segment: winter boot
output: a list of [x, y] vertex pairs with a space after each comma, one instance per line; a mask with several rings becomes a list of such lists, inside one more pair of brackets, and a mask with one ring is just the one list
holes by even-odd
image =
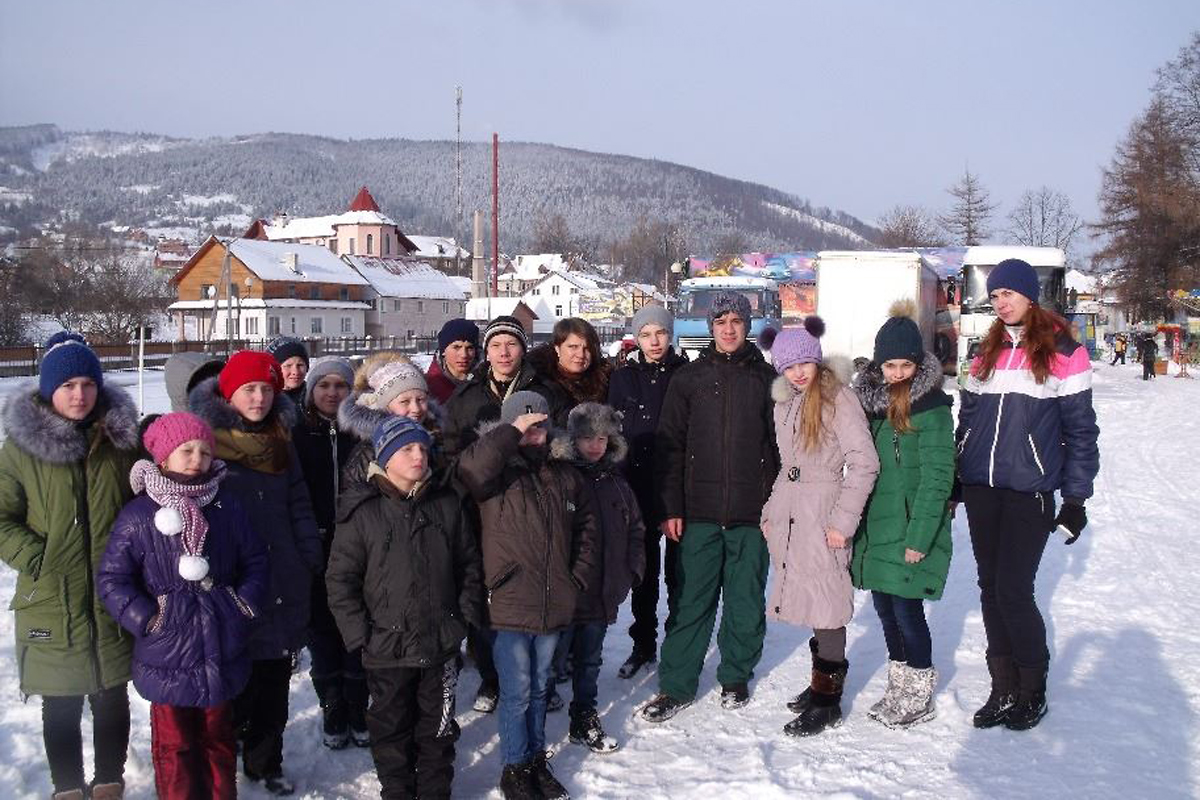
[[350, 736], [347, 705], [342, 690], [342, 682], [340, 678], [313, 678], [313, 685], [319, 700], [322, 713], [322, 740], [325, 747], [335, 750], [344, 749], [349, 743]]
[[868, 712], [868, 716], [873, 719], [879, 719], [881, 714], [890, 713], [897, 701], [900, 691], [901, 680], [904, 675], [905, 662], [889, 660], [888, 667], [887, 683], [883, 697], [871, 706]]
[[84, 800], [85, 797], [82, 789], [74, 789], [53, 793], [51, 800]]
[[665, 694], [658, 694], [642, 708], [641, 715], [644, 720], [651, 723], [660, 723], [669, 720], [682, 710], [691, 705], [693, 701], [682, 701]]
[[656, 663], [656, 654], [652, 651], [648, 652], [640, 650], [635, 647], [631, 654], [620, 667], [618, 671], [618, 676], [623, 679], [628, 679], [633, 677], [644, 667], [648, 667]]
[[895, 703], [881, 711], [877, 719], [888, 727], [906, 728], [916, 724], [930, 720], [936, 716], [936, 708], [933, 696], [937, 680], [937, 673], [935, 668], [917, 669], [902, 664], [902, 677]]
[[558, 781], [550, 770], [548, 762], [550, 757], [548, 750], [537, 754], [533, 760], [533, 774], [541, 797], [545, 800], [570, 800], [570, 795], [564, 786]]
[[109, 782], [111, 783], [93, 784], [90, 794], [91, 800], [121, 800], [124, 796], [124, 784], [119, 782]]
[[499, 688], [497, 683], [489, 681], [483, 681], [478, 690], [473, 704], [473, 708], [476, 712], [483, 713], [491, 713], [495, 711], [498, 701]]
[[370, 737], [366, 720], [366, 715], [369, 702], [369, 691], [367, 681], [363, 678], [344, 678], [343, 683], [343, 690], [346, 702], [349, 733], [350, 739], [356, 747], [365, 748], [370, 746]]
[[538, 800], [541, 796], [534, 774], [534, 764], [532, 762], [524, 764], [508, 765], [504, 767], [500, 783], [500, 787], [504, 800]]
[[621, 746], [615, 738], [606, 735], [601, 725], [597, 711], [593, 709], [588, 709], [572, 716], [570, 725], [569, 738], [572, 743], [584, 744], [594, 753], [605, 754], [614, 752]]
[[841, 663], [826, 661], [818, 656], [814, 656], [809, 706], [784, 728], [784, 733], [793, 736], [804, 737], [819, 734], [827, 728], [839, 726], [843, 720], [840, 705], [845, 679], [849, 664], [844, 659]]
[[546, 710], [550, 713], [559, 711], [563, 708], [564, 702], [556, 687], [552, 683], [548, 690]]
[[[790, 700], [787, 705], [789, 711], [796, 714], [801, 714], [811, 704], [811, 689], [806, 688], [803, 692]], [[811, 637], [809, 641], [810, 652], [814, 663], [817, 656], [817, 641], [815, 637]]]
[[295, 787], [293, 782], [280, 774], [263, 778], [263, 787], [267, 793], [273, 796], [289, 796], [295, 793]]
[[720, 702], [723, 709], [730, 710], [741, 708], [748, 704], [750, 696], [747, 683], [722, 685]]
[[991, 728], [1005, 722], [1016, 700], [1017, 677], [1015, 665], [1010, 656], [987, 656], [987, 664], [991, 677], [991, 692], [985, 704], [974, 714], [973, 721], [974, 727], [981, 729]]
[[1004, 723], [1009, 730], [1018, 731], [1027, 730], [1037, 726], [1048, 710], [1046, 691], [1047, 665], [1043, 664], [1035, 667], [1017, 667], [1018, 675], [1018, 691], [1015, 703], [1008, 713]]

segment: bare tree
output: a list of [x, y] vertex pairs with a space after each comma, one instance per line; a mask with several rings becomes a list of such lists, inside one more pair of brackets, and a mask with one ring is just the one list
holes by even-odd
[[534, 222], [533, 247], [537, 253], [561, 253], [572, 264], [589, 261], [592, 249], [583, 237], [577, 236], [572, 233], [565, 217], [560, 212], [548, 215], [540, 215]]
[[649, 219], [642, 217], [635, 225], [626, 238], [612, 246], [612, 262], [623, 265], [623, 277], [628, 280], [657, 285], [669, 280], [666, 276], [672, 263], [682, 260], [687, 255], [687, 236], [677, 223]]
[[27, 301], [26, 283], [22, 278], [20, 266], [15, 260], [0, 258], [0, 296], [4, 300], [0, 304], [0, 346], [10, 346], [22, 344], [27, 341], [27, 324], [29, 320]]
[[750, 246], [745, 236], [739, 231], [735, 230], [731, 230], [722, 234], [715, 240], [714, 245], [715, 255], [738, 255], [747, 251]]
[[1008, 216], [1009, 227], [1008, 231], [1018, 245], [1056, 247], [1062, 249], [1070, 262], [1074, 240], [1083, 227], [1082, 219], [1075, 213], [1067, 196], [1061, 192], [1044, 186], [1036, 190], [1026, 190]]
[[165, 276], [157, 274], [145, 259], [130, 253], [113, 253], [91, 265], [91, 282], [94, 287], [87, 326], [89, 336], [96, 341], [127, 342], [134, 336], [139, 326], [147, 325], [152, 317], [167, 305], [169, 293]]
[[991, 202], [989, 192], [984, 188], [977, 175], [972, 174], [968, 167], [960, 181], [946, 190], [956, 199], [949, 212], [939, 217], [939, 222], [951, 243], [969, 246], [979, 245], [990, 233], [989, 222], [998, 205]]
[[911, 205], [897, 205], [885, 213], [881, 218], [878, 226], [881, 232], [878, 244], [886, 248], [934, 247], [941, 246], [944, 242], [934, 217], [924, 208]]

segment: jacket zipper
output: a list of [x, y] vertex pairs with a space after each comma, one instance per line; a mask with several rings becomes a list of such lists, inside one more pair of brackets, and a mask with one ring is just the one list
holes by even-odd
[[336, 424], [329, 420], [329, 435], [332, 449], [334, 498], [335, 506], [340, 490], [339, 459]]
[[1039, 456], [1032, 434], [1030, 433], [1028, 437], [1029, 442], [1034, 459], [1040, 473], [1045, 477], [1045, 471]]
[[[731, 473], [729, 452], [730, 446], [730, 424], [723, 424], [724, 437], [723, 456], [724, 460], [723, 469], [723, 475], [727, 476]], [[722, 527], [727, 527], [729, 520], [729, 508], [730, 502], [728, 480], [722, 480], [722, 486], [723, 502]], [[728, 422], [730, 413], [730, 401], [728, 387], [723, 387], [723, 420]]]
[[[1003, 407], [1007, 392], [1001, 394], [998, 408], [996, 424], [989, 460], [989, 486], [994, 487], [994, 474], [995, 456], [999, 435], [1002, 418]], [[1010, 350], [1010, 356], [1005, 370], [1011, 369], [1011, 364], [1016, 351], [1015, 342], [1013, 346]]]
[[543, 616], [542, 627], [545, 628], [548, 624], [548, 614], [550, 594], [550, 551], [552, 544], [551, 523], [542, 493], [538, 488], [538, 476], [531, 474], [531, 480], [538, 506], [543, 518], [545, 534], [544, 559], [544, 579]]
[[[85, 597], [85, 605], [88, 623], [93, 674], [98, 691], [102, 686], [97, 639], [98, 633], [95, 622], [94, 608], [93, 563], [92, 544], [90, 526], [90, 510], [86, 506], [88, 499], [88, 484], [87, 467], [88, 461], [86, 457], [81, 465], [82, 485], [82, 497], [86, 512], [84, 516], [83, 532], [87, 564], [85, 579], [86, 590]], [[78, 521], [78, 507], [79, 499], [77, 498], [77, 507], [76, 520]]]

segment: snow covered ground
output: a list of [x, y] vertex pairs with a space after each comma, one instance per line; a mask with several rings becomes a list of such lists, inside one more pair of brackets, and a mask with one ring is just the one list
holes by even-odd
[[[771, 623], [750, 705], [736, 712], [722, 711], [717, 700], [715, 649], [704, 671], [697, 704], [658, 728], [632, 718], [656, 688], [653, 674], [622, 682], [614, 672], [629, 650], [627, 609], [608, 635], [600, 687], [601, 714], [609, 731], [624, 740], [623, 750], [601, 758], [567, 742], [565, 711], [547, 721], [555, 771], [576, 797], [726, 798], [1001, 798], [1012, 797], [1167, 798], [1200, 797], [1200, 635], [1194, 626], [1200, 610], [1194, 574], [1198, 506], [1195, 409], [1200, 399], [1200, 382], [1166, 378], [1143, 384], [1140, 366], [1095, 365], [1095, 400], [1100, 419], [1102, 468], [1088, 510], [1092, 525], [1074, 547], [1051, 541], [1037, 583], [1051, 630], [1050, 713], [1037, 729], [1024, 734], [973, 730], [969, 718], [988, 692], [983, 633], [966, 525], [961, 511], [954, 527], [955, 555], [944, 599], [928, 607], [940, 679], [938, 719], [908, 731], [889, 731], [866, 717], [865, 710], [883, 690], [886, 653], [868, 597], [862, 593], [849, 635], [846, 724], [813, 740], [793, 741], [780, 732], [791, 716], [783, 704], [807, 684], [809, 631]], [[292, 680], [292, 719], [285, 736], [285, 767], [305, 798], [377, 798], [378, 788], [368, 751], [329, 752], [319, 745], [319, 709], [305, 670]], [[10, 701], [0, 706], [0, 781], [6, 797], [48, 797], [50, 785], [41, 745], [39, 702], [20, 702], [11, 642], [12, 615], [0, 613], [0, 685]], [[499, 753], [495, 718], [462, 710], [455, 795], [498, 798]], [[147, 705], [133, 691], [134, 727], [127, 774], [130, 798], [153, 797]], [[167, 406], [160, 373], [147, 386], [147, 412]], [[461, 681], [460, 708], [468, 708], [479, 678], [468, 668]], [[0, 595], [12, 595], [15, 574], [0, 567]], [[260, 789], [243, 782], [243, 797], [266, 797]], [[0, 396], [14, 388], [15, 380], [0, 381]], [[116, 374], [109, 379], [129, 386], [133, 376]]]

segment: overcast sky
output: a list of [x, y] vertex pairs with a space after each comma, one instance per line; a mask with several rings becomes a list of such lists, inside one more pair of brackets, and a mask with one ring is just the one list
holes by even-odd
[[872, 221], [897, 202], [947, 207], [946, 189], [969, 164], [1007, 211], [1023, 190], [1045, 184], [1066, 192], [1084, 217], [1094, 218], [1101, 168], [1147, 101], [1156, 68], [1175, 55], [1200, 25], [1198, 0], [1122, 2], [1011, 0], [1004, 2], [734, 0], [441, 0], [357, 2], [197, 1], [0, 0], [0, 125], [52, 122], [67, 130], [145, 131], [188, 137], [282, 131], [350, 138], [454, 138], [454, 85], [463, 85], [465, 138], [533, 141], [667, 160], [770, 185]]

